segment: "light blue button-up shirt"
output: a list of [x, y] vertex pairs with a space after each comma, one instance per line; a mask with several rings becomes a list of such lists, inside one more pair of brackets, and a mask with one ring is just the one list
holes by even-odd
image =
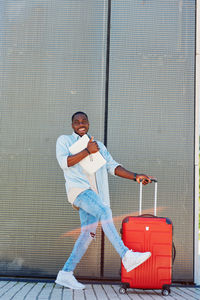
[[[90, 185], [86, 175], [78, 162], [75, 166], [68, 167], [67, 162], [67, 157], [73, 154], [69, 151], [69, 147], [77, 141], [81, 137], [74, 132], [72, 135], [62, 135], [57, 139], [56, 148], [56, 155], [58, 162], [64, 173], [64, 177], [66, 182], [65, 184], [67, 195], [72, 187], [73, 188], [90, 189]], [[110, 202], [108, 180], [108, 172], [113, 175], [115, 175], [115, 168], [120, 165], [120, 164], [115, 161], [112, 157], [103, 143], [97, 141], [100, 150], [99, 151], [106, 161], [106, 164], [101, 167], [96, 173], [96, 182], [99, 195], [102, 200], [103, 204], [110, 206]]]

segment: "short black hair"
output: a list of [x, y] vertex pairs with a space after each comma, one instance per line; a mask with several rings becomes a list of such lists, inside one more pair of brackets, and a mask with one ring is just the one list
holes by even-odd
[[75, 112], [72, 116], [72, 123], [74, 118], [77, 114], [83, 114], [88, 120], [88, 117], [86, 113], [81, 111], [79, 111]]

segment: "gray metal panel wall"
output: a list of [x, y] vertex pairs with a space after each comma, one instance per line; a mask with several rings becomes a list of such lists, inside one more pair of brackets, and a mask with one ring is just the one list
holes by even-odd
[[[174, 239], [177, 251], [177, 255], [174, 267], [173, 280], [193, 281], [193, 220], [194, 198], [193, 190], [194, 182], [194, 86], [195, 44], [195, 1], [187, 0], [173, 1], [175, 0], [129, 1], [118, 1], [112, 1], [110, 55], [110, 72], [108, 120], [108, 147], [115, 159], [119, 161], [126, 167], [139, 173], [143, 172], [158, 177], [158, 215], [170, 217], [174, 224]], [[132, 182], [126, 180], [110, 178], [113, 213], [116, 225], [119, 229], [123, 215], [138, 214], [138, 186]], [[117, 279], [119, 277], [120, 260], [110, 244], [106, 241], [105, 254], [105, 276], [110, 277], [114, 272]], [[145, 212], [153, 212], [153, 185], [144, 188], [144, 203], [143, 207]]]
[[[1, 101], [1, 146], [0, 150], [1, 166], [0, 194], [1, 200], [0, 227], [0, 266], [1, 276], [53, 276], [62, 265], [70, 252], [79, 233], [79, 217], [67, 202], [62, 171], [59, 167], [55, 158], [55, 141], [60, 134], [71, 134], [70, 117], [74, 111], [83, 110], [88, 113], [91, 125], [91, 133], [102, 142], [104, 137], [104, 112], [107, 12], [108, 1], [98, 0], [30, 0], [13, 1], [9, 0], [0, 2], [2, 36], [1, 53], [1, 80], [2, 84]], [[109, 97], [108, 102], [108, 147], [114, 158], [130, 169], [156, 175], [159, 181], [158, 196], [158, 215], [171, 217], [174, 224], [174, 237], [177, 250], [177, 257], [174, 268], [174, 280], [193, 280], [193, 225], [194, 105], [195, 0], [173, 0], [132, 1], [112, 0]], [[110, 182], [111, 201], [115, 225], [120, 229], [122, 217], [128, 214], [138, 214], [138, 186], [130, 181], [111, 177]], [[91, 246], [76, 270], [78, 276], [100, 277], [100, 230], [98, 230], [96, 242]], [[105, 278], [119, 278], [120, 259], [106, 238], [104, 258]], [[152, 212], [153, 185], [144, 188], [145, 212]]]
[[[7, 276], [53, 276], [63, 265], [68, 256], [79, 233], [76, 229], [80, 227], [78, 214], [67, 202], [62, 171], [59, 167], [55, 157], [55, 145], [57, 137], [62, 134], [71, 134], [71, 114], [78, 110], [84, 110], [88, 114], [92, 124], [91, 133], [97, 138], [103, 140], [104, 130], [105, 60], [106, 41], [107, 1], [91, 0], [53, 0], [49, 1], [39, 0], [13, 1], [1, 1], [1, 28], [3, 32], [1, 48], [1, 73], [2, 77], [1, 108], [1, 146], [0, 150], [1, 162], [1, 170], [0, 193], [1, 198], [0, 227], [0, 275]], [[96, 253], [100, 253], [101, 237], [98, 230], [98, 239], [90, 248], [76, 271], [79, 276], [99, 276], [100, 268], [100, 255]]]

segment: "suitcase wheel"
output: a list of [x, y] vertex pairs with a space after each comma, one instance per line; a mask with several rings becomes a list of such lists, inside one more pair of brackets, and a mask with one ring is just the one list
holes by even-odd
[[127, 289], [130, 288], [130, 284], [125, 282], [123, 282], [119, 290], [119, 293], [122, 294], [126, 294]]
[[126, 294], [126, 288], [122, 287], [120, 287], [119, 292], [121, 294]]
[[162, 295], [164, 296], [168, 296], [169, 295], [171, 291], [169, 287], [168, 288], [164, 288], [162, 291]]

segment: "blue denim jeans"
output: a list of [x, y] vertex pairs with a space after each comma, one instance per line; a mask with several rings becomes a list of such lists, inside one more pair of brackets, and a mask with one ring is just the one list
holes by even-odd
[[79, 194], [74, 203], [79, 208], [79, 212], [81, 224], [81, 233], [75, 244], [71, 254], [63, 268], [64, 271], [73, 271], [85, 253], [89, 245], [94, 238], [96, 231], [97, 226], [99, 221], [101, 222], [102, 228], [105, 234], [110, 241], [122, 259], [128, 249], [124, 244], [119, 235], [115, 227], [113, 222], [111, 209], [103, 204], [101, 199], [95, 192], [89, 189]]

